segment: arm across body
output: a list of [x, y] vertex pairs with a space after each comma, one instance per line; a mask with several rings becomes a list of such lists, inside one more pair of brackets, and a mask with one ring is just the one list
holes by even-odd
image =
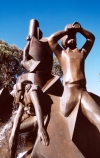
[[63, 50], [61, 46], [58, 44], [58, 40], [60, 40], [63, 36], [68, 35], [68, 29], [64, 30], [62, 30], [51, 35], [48, 40], [50, 46], [52, 50], [55, 54], [56, 56], [60, 54], [61, 54], [62, 50]]
[[[66, 48], [65, 44], [66, 46], [66, 38], [71, 37], [69, 38], [74, 38], [76, 34], [76, 30], [73, 26], [73, 24], [67, 24], [69, 25], [65, 26], [65, 29], [57, 32], [51, 35], [48, 40], [50, 46], [52, 50], [55, 54], [57, 56], [61, 54], [63, 49], [57, 42], [58, 40], [63, 39], [63, 42], [60, 43], [65, 43], [61, 45], [64, 47], [65, 50]], [[63, 38], [64, 36], [64, 40]]]
[[54, 52], [56, 56], [60, 54], [61, 54], [63, 49], [62, 48], [57, 42], [57, 41], [66, 35], [70, 36], [70, 38], [73, 37], [71, 38], [75, 37], [75, 36], [77, 32], [81, 34], [86, 38], [86, 42], [85, 43], [81, 49], [80, 51], [83, 52], [83, 53], [85, 57], [86, 58], [92, 47], [95, 39], [95, 36], [89, 31], [81, 27], [81, 25], [77, 22], [76, 22], [72, 24], [68, 24], [65, 28], [65, 29], [55, 33], [50, 36], [48, 40], [50, 46], [53, 52]]

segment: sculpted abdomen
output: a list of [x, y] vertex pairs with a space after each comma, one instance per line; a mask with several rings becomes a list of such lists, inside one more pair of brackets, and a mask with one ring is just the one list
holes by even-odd
[[76, 53], [72, 52], [68, 52], [70, 53], [65, 53], [63, 54], [62, 59], [60, 59], [61, 66], [63, 71], [64, 77], [64, 81], [70, 83], [80, 80], [85, 78], [84, 71], [84, 60], [83, 55], [80, 54], [82, 53], [78, 53], [74, 52]]

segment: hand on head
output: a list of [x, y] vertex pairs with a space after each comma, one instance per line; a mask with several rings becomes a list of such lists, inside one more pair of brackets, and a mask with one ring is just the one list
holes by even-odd
[[73, 36], [74, 38], [76, 34], [81, 27], [80, 23], [76, 22], [72, 23], [74, 24], [70, 24], [66, 25], [64, 30], [68, 33], [68, 36], [72, 38]]
[[80, 23], [76, 22], [75, 21], [72, 25], [72, 27], [77, 29], [81, 28], [81, 27]]
[[67, 31], [71, 30], [73, 28], [72, 24], [68, 24], [66, 25], [64, 30]]

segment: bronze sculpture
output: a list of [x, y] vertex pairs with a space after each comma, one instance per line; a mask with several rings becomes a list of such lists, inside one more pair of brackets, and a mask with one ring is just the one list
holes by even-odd
[[40, 29], [39, 30], [39, 25], [37, 20], [32, 19], [30, 22], [29, 35], [27, 37], [27, 43], [24, 49], [23, 54], [23, 58], [22, 62], [21, 62], [24, 67], [30, 72], [42, 71], [48, 73], [52, 74], [51, 73], [53, 61], [53, 54], [50, 48], [48, 43], [48, 39], [46, 38], [42, 38], [42, 33]]
[[[64, 30], [55, 33], [48, 38], [42, 38], [42, 32], [39, 28], [39, 24], [37, 20], [31, 19], [30, 24], [29, 33], [27, 37], [27, 43], [23, 52], [23, 57], [22, 64], [28, 72], [19, 76], [13, 90], [10, 94], [14, 97], [13, 107], [14, 109], [11, 120], [12, 122], [12, 126], [9, 141], [9, 145], [10, 153], [9, 158], [13, 158], [18, 156], [19, 152], [16, 147], [19, 144], [16, 140], [21, 134], [27, 131], [35, 138], [35, 141], [30, 144], [29, 140], [27, 140], [29, 147], [25, 144], [25, 150], [24, 156], [33, 158], [34, 157], [57, 158], [61, 157], [66, 158], [66, 157], [71, 158], [84, 158], [84, 154], [77, 145], [72, 142], [74, 137], [71, 134], [70, 126], [72, 129], [74, 134], [78, 133], [80, 136], [76, 127], [77, 126], [77, 122], [81, 123], [81, 116], [85, 116], [89, 121], [99, 129], [100, 120], [100, 109], [97, 103], [93, 99], [90, 94], [86, 90], [86, 80], [84, 70], [84, 65], [85, 59], [90, 51], [93, 45], [95, 39], [94, 35], [90, 32], [82, 28], [80, 24], [77, 22], [67, 25]], [[63, 71], [64, 77], [64, 81], [60, 88], [60, 82], [56, 85], [56, 81], [60, 78], [51, 74], [52, 67], [53, 61], [53, 52], [55, 53], [61, 65]], [[80, 50], [76, 47], [76, 34], [77, 32], [81, 33], [86, 39], [86, 42]], [[0, 92], [0, 99], [4, 98], [3, 89]], [[64, 49], [56, 42], [61, 38], [61, 42]], [[84, 115], [78, 116], [81, 108]], [[64, 86], [63, 96], [61, 92], [59, 96], [58, 91], [62, 91]], [[88, 132], [84, 128], [83, 131]], [[51, 93], [55, 91], [57, 93]], [[75, 128], [72, 128], [73, 124]], [[78, 121], [75, 119], [78, 118]], [[72, 123], [75, 122], [76, 124]], [[0, 151], [1, 154], [1, 148]]]
[[[17, 106], [19, 106], [16, 114], [14, 119], [13, 126], [9, 141], [9, 146], [11, 154], [12, 157], [12, 153], [13, 145], [16, 135], [16, 131], [18, 127], [19, 122], [20, 124], [20, 130], [22, 130], [31, 126], [35, 129], [38, 123], [38, 134], [39, 140], [41, 140], [42, 141], [44, 145], [48, 145], [48, 140], [46, 132], [44, 128], [44, 123], [42, 114], [41, 107], [38, 97], [38, 91], [40, 91], [40, 88], [38, 86], [34, 85], [30, 82], [26, 82], [23, 88], [17, 90], [17, 94], [15, 100], [15, 104], [20, 104]], [[22, 100], [21, 98], [22, 96]]]
[[[67, 25], [64, 30], [57, 32], [53, 34], [49, 37], [49, 44], [53, 52], [54, 52], [58, 59], [61, 65], [63, 72], [64, 76], [64, 80], [63, 84], [64, 86], [64, 90], [61, 101], [60, 109], [63, 115], [67, 117], [72, 112], [78, 102], [81, 106], [83, 114], [87, 117], [90, 122], [96, 126], [99, 131], [100, 131], [100, 109], [99, 107], [86, 90], [86, 80], [84, 70], [84, 64], [85, 60], [91, 49], [93, 45], [95, 39], [94, 35], [90, 32], [81, 27], [81, 25], [77, 22], [75, 22], [75, 23]], [[86, 39], [86, 41], [82, 48], [79, 50], [76, 46], [76, 34], [77, 32], [83, 35]], [[60, 38], [64, 49], [62, 49], [62, 48], [57, 42]]]
[[[19, 125], [20, 124], [19, 130], [20, 129], [21, 130], [29, 128], [32, 126], [35, 128], [38, 123], [38, 132], [37, 137], [38, 135], [38, 140], [42, 141], [44, 145], [48, 145], [50, 143], [49, 142], [46, 131], [45, 132], [44, 124], [46, 124], [46, 121], [48, 117], [47, 113], [45, 117], [41, 108], [41, 106], [40, 99], [38, 94], [39, 92], [41, 93], [41, 97], [43, 97], [43, 92], [51, 86], [57, 79], [58, 81], [58, 77], [54, 76], [51, 75], [52, 66], [53, 62], [53, 54], [49, 46], [48, 41], [47, 39], [41, 38], [42, 34], [39, 28], [39, 25], [37, 20], [31, 19], [30, 24], [29, 34], [27, 38], [28, 43], [27, 44], [23, 52], [23, 59], [21, 63], [26, 69], [26, 70], [30, 72], [25, 74], [19, 77], [15, 86], [15, 90], [13, 90], [11, 94], [15, 96], [15, 104], [19, 104], [19, 106], [13, 122], [13, 126], [9, 141], [9, 145], [11, 157], [12, 157], [13, 143], [16, 136], [16, 132]], [[33, 117], [30, 109], [31, 107], [32, 109], [32, 105], [34, 108]], [[22, 97], [23, 99], [20, 98]]]

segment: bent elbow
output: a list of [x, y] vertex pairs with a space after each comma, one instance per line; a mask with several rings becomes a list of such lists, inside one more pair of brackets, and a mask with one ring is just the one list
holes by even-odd
[[95, 41], [95, 37], [92, 33], [92, 41], [94, 42]]
[[55, 37], [53, 33], [49, 38], [48, 41], [50, 46], [52, 46], [56, 43], [58, 42], [55, 40]]
[[51, 36], [50, 34], [49, 40], [52, 40], [54, 38], [54, 34], [52, 34]]
[[94, 43], [95, 39], [95, 37], [92, 33], [91, 36], [91, 37], [86, 40], [91, 41], [89, 42]]
[[94, 33], [93, 35], [92, 33], [91, 40], [94, 44], [95, 38]]

